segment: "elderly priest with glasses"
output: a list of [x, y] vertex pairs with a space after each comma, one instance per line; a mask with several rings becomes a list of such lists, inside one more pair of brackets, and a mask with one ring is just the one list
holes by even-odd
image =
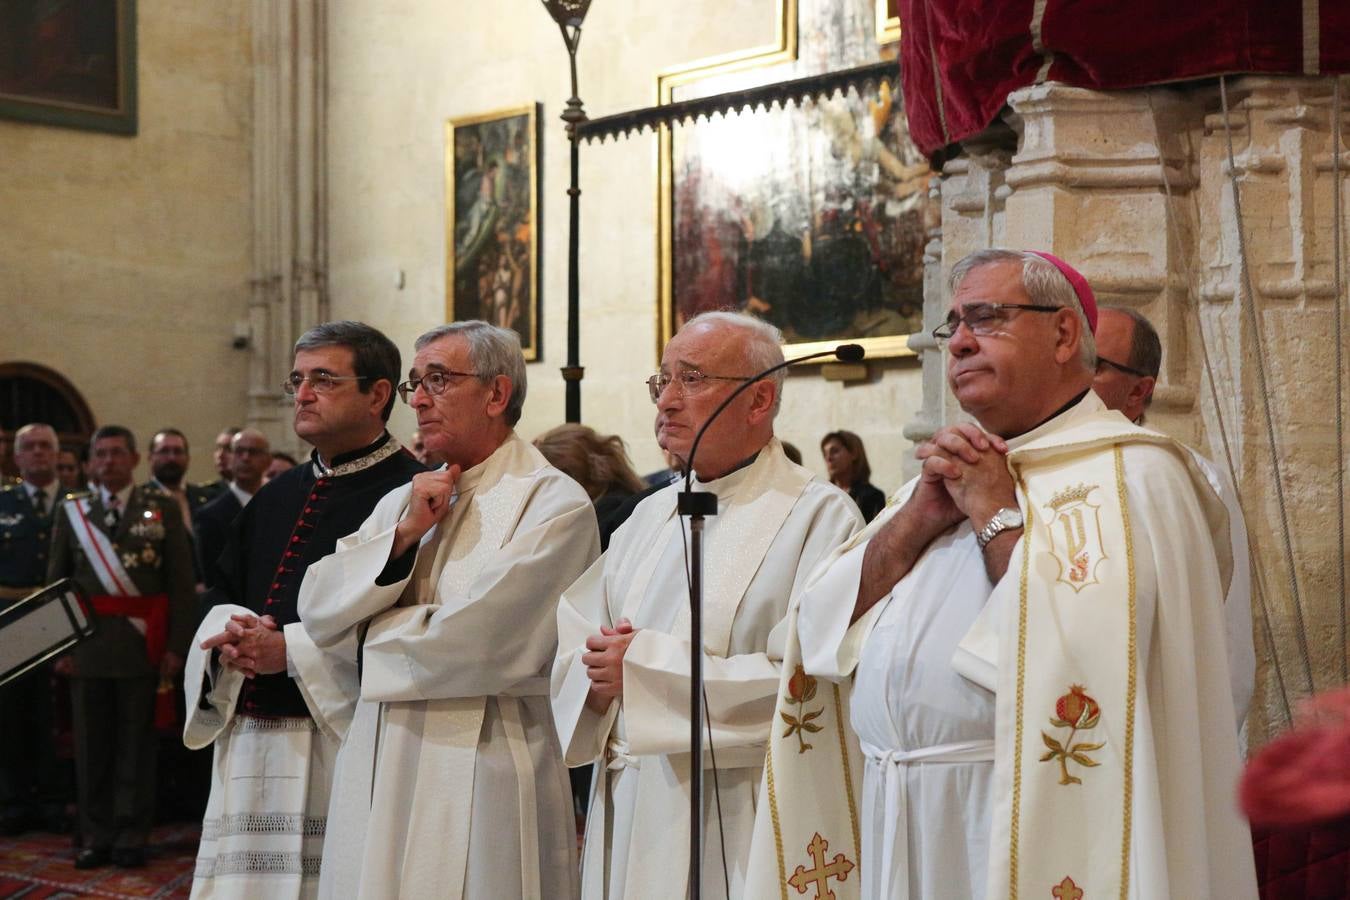
[[356, 530], [383, 496], [424, 470], [386, 430], [400, 368], [399, 350], [385, 335], [363, 323], [337, 320], [306, 331], [295, 346], [294, 367], [282, 389], [294, 399], [294, 433], [315, 447], [308, 464], [294, 467], [258, 489], [227, 530], [223, 550], [213, 562], [220, 579], [204, 598], [210, 607], [189, 656], [186, 682], [189, 711], [183, 740], [193, 749], [215, 743], [213, 778], [193, 886], [193, 897], [309, 897], [316, 893], [331, 780], [338, 745], [350, 719], [355, 690], [355, 666], [337, 665], [315, 647], [298, 620], [297, 599], [306, 568], [333, 551], [337, 539]]
[[556, 608], [559, 595], [599, 554], [599, 539], [593, 508], [585, 491], [515, 433], [526, 393], [526, 370], [516, 334], [476, 320], [437, 327], [418, 338], [413, 366], [399, 393], [414, 408], [425, 447], [446, 464], [386, 496], [356, 532], [338, 542], [336, 553], [308, 569], [300, 599], [300, 615], [308, 632], [332, 657], [360, 665], [360, 698], [337, 764], [320, 888], [325, 897], [567, 898], [576, 895], [575, 828], [569, 784], [549, 709], [547, 676], [557, 641]]
[[[1239, 762], [1225, 644], [1224, 598], [1232, 571], [1227, 514], [1185, 447], [1108, 409], [1094, 392], [1096, 303], [1085, 278], [1066, 263], [1046, 253], [986, 249], [964, 259], [952, 269], [950, 312], [933, 336], [948, 346], [948, 382], [961, 407], [979, 423], [944, 427], [918, 448], [922, 474], [900, 492], [895, 503], [816, 574], [800, 600], [799, 632], [806, 671], [837, 680], [852, 675], [851, 721], [862, 747], [862, 897], [1255, 898], [1256, 884], [1250, 835], [1233, 802]], [[827, 812], [797, 803], [780, 781], [784, 833], [798, 834]]]
[[[582, 873], [583, 897], [670, 900], [687, 897], [689, 858], [690, 643], [687, 522], [675, 513], [677, 487], [671, 485], [645, 499], [613, 537], [606, 555], [566, 591], [559, 609], [559, 655], [553, 667], [553, 708], [567, 762], [598, 764], [588, 819]], [[695, 490], [712, 491], [720, 497], [717, 515], [707, 519], [706, 537], [703, 651], [710, 735], [704, 747], [714, 752], [717, 770], [704, 780], [703, 898], [748, 897], [743, 888], [751, 832], [769, 733], [783, 724], [774, 717], [791, 599], [814, 567], [863, 524], [848, 495], [788, 460], [772, 426], [780, 403], [783, 375], [753, 382], [708, 429], [693, 461]], [[686, 463], [696, 433], [722, 401], [754, 374], [783, 361], [778, 329], [749, 315], [719, 311], [696, 316], [666, 345], [659, 373], [647, 382], [656, 405], [656, 431], [661, 447]], [[697, 764], [712, 766], [714, 756], [706, 754]]]

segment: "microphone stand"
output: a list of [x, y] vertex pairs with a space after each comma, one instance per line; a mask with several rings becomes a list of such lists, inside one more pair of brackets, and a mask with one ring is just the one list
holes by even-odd
[[690, 614], [691, 640], [690, 687], [691, 767], [689, 894], [690, 900], [700, 900], [703, 868], [703, 689], [703, 541], [705, 518], [718, 512], [718, 496], [710, 491], [692, 491], [692, 481], [697, 450], [708, 428], [732, 402], [752, 385], [778, 371], [799, 363], [830, 356], [845, 362], [858, 362], [864, 358], [864, 349], [858, 344], [844, 344], [830, 350], [818, 352], [777, 364], [742, 382], [718, 405], [697, 432], [685, 465], [684, 489], [677, 496], [677, 514], [689, 518], [690, 540]]

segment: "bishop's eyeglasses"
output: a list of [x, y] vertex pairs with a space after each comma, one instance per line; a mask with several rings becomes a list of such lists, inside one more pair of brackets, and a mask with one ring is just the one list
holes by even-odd
[[283, 391], [290, 396], [297, 393], [301, 385], [308, 381], [311, 389], [317, 394], [326, 394], [334, 390], [337, 385], [344, 382], [368, 380], [369, 376], [336, 376], [326, 372], [316, 372], [309, 375], [303, 375], [293, 372], [281, 386]]
[[704, 387], [708, 381], [717, 380], [743, 382], [751, 380], [749, 376], [727, 376], [706, 374], [696, 369], [683, 369], [672, 374], [660, 373], [653, 375], [646, 380], [652, 402], [657, 404], [661, 395], [671, 384], [675, 384], [678, 391], [683, 395], [688, 396], [696, 393]]
[[931, 331], [932, 337], [939, 342], [949, 341], [955, 334], [960, 325], [964, 322], [971, 332], [977, 336], [987, 336], [997, 333], [1013, 315], [1021, 311], [1044, 312], [1056, 312], [1066, 307], [1044, 305], [988, 303], [979, 302], [965, 304], [961, 313], [953, 310], [947, 315], [946, 322]]

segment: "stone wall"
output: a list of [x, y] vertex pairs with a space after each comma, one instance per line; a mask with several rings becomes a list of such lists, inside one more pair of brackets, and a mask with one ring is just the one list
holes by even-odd
[[195, 452], [190, 478], [214, 478], [209, 449], [219, 426], [245, 418], [246, 354], [231, 348], [237, 322], [246, 318], [250, 276], [251, 6], [244, 0], [164, 0], [138, 5], [139, 135], [128, 137], [0, 120], [0, 310], [0, 360], [35, 362], [63, 373], [85, 397], [99, 423], [123, 423], [147, 439], [157, 427], [172, 424], [188, 433]]
[[[1047, 83], [1012, 94], [1008, 114], [943, 169], [943, 226], [932, 242], [925, 308], [930, 328], [946, 315], [946, 278], [957, 259], [988, 245], [1047, 249], [1077, 265], [1091, 281], [1100, 302], [1136, 307], [1157, 325], [1164, 347], [1163, 369], [1148, 423], [1197, 448], [1234, 472], [1252, 541], [1258, 686], [1249, 725], [1253, 744], [1286, 726], [1289, 706], [1310, 691], [1346, 683], [1340, 578], [1346, 552], [1338, 537], [1336, 474], [1345, 462], [1338, 456], [1332, 222], [1331, 80], [1251, 77], [1228, 81], [1229, 115], [1224, 117], [1219, 87], [1212, 82], [1105, 94]], [[942, 382], [942, 352], [923, 336], [914, 338], [924, 371], [924, 406], [905, 433], [917, 441], [961, 414]], [[1241, 216], [1236, 215], [1227, 153], [1231, 131]], [[1243, 289], [1239, 233], [1245, 244], [1252, 289]], [[1341, 150], [1341, 172], [1350, 172], [1350, 155]]]

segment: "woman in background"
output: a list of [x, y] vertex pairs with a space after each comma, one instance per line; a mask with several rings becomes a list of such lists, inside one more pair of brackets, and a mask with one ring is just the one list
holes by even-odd
[[602, 551], [607, 548], [610, 536], [631, 512], [633, 505], [625, 502], [631, 497], [646, 490], [647, 486], [632, 468], [623, 440], [617, 435], [601, 436], [588, 426], [571, 423], [558, 426], [537, 437], [533, 443], [551, 464], [575, 480], [584, 488], [594, 504], [600, 535]]
[[830, 480], [833, 484], [847, 492], [857, 505], [865, 520], [869, 522], [886, 506], [885, 494], [869, 482], [871, 471], [862, 441], [855, 433], [843, 430], [829, 432], [822, 440], [820, 446]]

